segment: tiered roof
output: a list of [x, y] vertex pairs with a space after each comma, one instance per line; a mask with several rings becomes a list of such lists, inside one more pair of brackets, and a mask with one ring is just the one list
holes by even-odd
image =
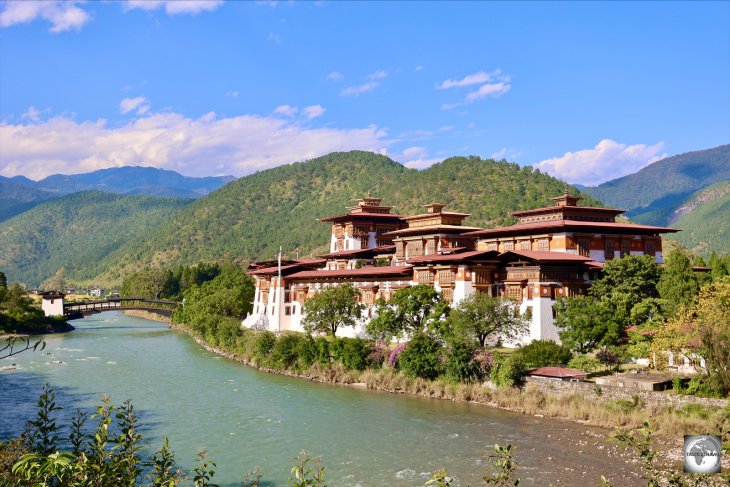
[[374, 220], [378, 220], [388, 222], [399, 222], [403, 219], [402, 215], [392, 214], [390, 212], [393, 207], [383, 206], [379, 203], [383, 200], [379, 198], [373, 198], [368, 195], [368, 197], [356, 200], [358, 204], [347, 208], [350, 211], [346, 214], [323, 218], [318, 221], [336, 223], [349, 221]]

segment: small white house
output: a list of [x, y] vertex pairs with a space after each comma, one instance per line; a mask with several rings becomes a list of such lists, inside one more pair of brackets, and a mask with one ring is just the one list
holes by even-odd
[[106, 291], [102, 288], [96, 287], [89, 289], [89, 295], [92, 296], [97, 297], [101, 297], [104, 295], [104, 291]]
[[41, 293], [42, 301], [42, 309], [46, 317], [47, 316], [64, 316], [64, 300], [65, 294], [53, 291]]

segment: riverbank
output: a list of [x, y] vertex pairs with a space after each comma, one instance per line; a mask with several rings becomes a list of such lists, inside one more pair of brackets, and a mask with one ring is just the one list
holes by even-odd
[[549, 384], [529, 383], [523, 388], [495, 388], [482, 384], [451, 383], [444, 380], [431, 381], [407, 376], [390, 368], [368, 369], [362, 372], [347, 369], [339, 363], [325, 366], [315, 363], [305, 371], [282, 370], [264, 366], [230, 351], [212, 345], [183, 326], [170, 323], [170, 328], [186, 333], [207, 351], [262, 371], [323, 383], [359, 387], [396, 394], [406, 394], [420, 397], [478, 404], [532, 416], [560, 419], [613, 430], [617, 428], [632, 429], [641, 427], [644, 421], [650, 420], [660, 436], [676, 439], [678, 435], [719, 432], [719, 425], [728, 421], [728, 407], [698, 404], [693, 399], [685, 402], [669, 401], [659, 395], [653, 400], [642, 397], [629, 395], [627, 399], [607, 399], [599, 388], [592, 394], [580, 394], [565, 388], [553, 392]]
[[49, 323], [45, 329], [13, 332], [6, 333], [0, 332], [0, 340], [7, 340], [13, 338], [24, 338], [40, 336], [49, 334], [64, 333], [75, 330], [73, 326], [67, 322], [56, 322], [52, 323]]

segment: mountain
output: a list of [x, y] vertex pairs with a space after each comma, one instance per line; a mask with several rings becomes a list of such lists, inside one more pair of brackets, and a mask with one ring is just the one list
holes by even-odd
[[150, 167], [124, 166], [125, 167], [110, 168], [82, 174], [68, 175], [57, 174], [36, 182], [23, 177], [11, 178], [13, 182], [49, 192], [56, 195], [63, 195], [83, 191], [92, 190], [124, 194], [140, 194], [158, 196], [184, 198], [198, 198], [215, 190], [235, 179], [231, 176], [211, 177], [200, 178], [183, 176], [177, 172]]
[[[315, 220], [345, 212], [345, 208], [354, 204], [353, 200], [371, 192], [398, 213], [414, 214], [424, 212], [423, 205], [436, 201], [446, 204], [448, 209], [466, 211], [473, 214], [465, 223], [476, 226], [490, 226], [514, 222], [508, 212], [552, 204], [549, 198], [561, 194], [567, 186], [564, 182], [528, 167], [472, 157], [453, 157], [422, 171], [410, 169], [384, 156], [367, 152], [355, 151], [344, 153], [333, 153], [307, 162], [290, 164], [259, 172], [237, 180], [187, 206], [143, 241], [130, 241], [111, 254], [100, 280], [118, 282], [126, 274], [146, 265], [172, 265], [231, 259], [241, 262], [274, 257], [281, 246], [289, 256], [296, 256], [294, 249], [299, 248], [302, 258], [328, 249], [331, 227]], [[595, 200], [588, 198], [586, 203], [597, 204]]]
[[675, 220], [671, 225], [683, 231], [669, 237], [700, 254], [707, 256], [714, 250], [720, 253], [730, 253], [730, 181], [723, 181], [695, 193], [689, 198], [676, 210], [672, 216]]
[[639, 223], [665, 225], [670, 223], [676, 210], [683, 205], [692, 194], [719, 181], [730, 180], [730, 145], [724, 145], [715, 148], [685, 153], [658, 161], [633, 174], [604, 183], [596, 187], [588, 187], [585, 191], [609, 206], [628, 209], [627, 216]]
[[15, 179], [11, 179], [0, 177], [0, 222], [25, 211], [31, 208], [40, 202], [48, 199], [54, 197], [52, 193], [17, 183]]
[[89, 280], [103, 270], [107, 257], [125, 243], [144, 238], [192, 201], [188, 199], [176, 199], [147, 196], [131, 196], [90, 191], [76, 193], [43, 202], [21, 214], [0, 223], [0, 268], [11, 282], [21, 282], [31, 286], [36, 286], [63, 267], [66, 278], [72, 278], [76, 281]]

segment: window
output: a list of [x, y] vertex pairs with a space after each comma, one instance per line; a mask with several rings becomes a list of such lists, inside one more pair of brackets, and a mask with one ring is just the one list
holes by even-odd
[[655, 242], [653, 241], [646, 241], [645, 244], [644, 249], [644, 254], [646, 255], [650, 255], [654, 256], [656, 253], [656, 249]]
[[487, 249], [485, 250], [492, 251], [497, 251], [498, 249], [498, 244], [495, 242], [491, 242], [487, 244]]
[[510, 251], [514, 250], [514, 242], [510, 242], [504, 242], [503, 247], [504, 251]]
[[614, 240], [606, 240], [605, 245], [605, 260], [611, 260], [614, 258], [615, 248], [615, 244]]
[[625, 256], [630, 255], [630, 241], [625, 239], [621, 241], [621, 257]]
[[588, 239], [578, 239], [577, 242], [578, 251], [579, 255], [586, 257], [590, 256], [590, 240]]
[[538, 250], [541, 251], [548, 251], [550, 250], [549, 245], [549, 240], [547, 239], [542, 239], [538, 241]]
[[520, 250], [531, 250], [531, 248], [530, 241], [524, 241], [520, 242]]
[[285, 314], [286, 316], [290, 316], [291, 314], [291, 307], [289, 306], [285, 306]]

